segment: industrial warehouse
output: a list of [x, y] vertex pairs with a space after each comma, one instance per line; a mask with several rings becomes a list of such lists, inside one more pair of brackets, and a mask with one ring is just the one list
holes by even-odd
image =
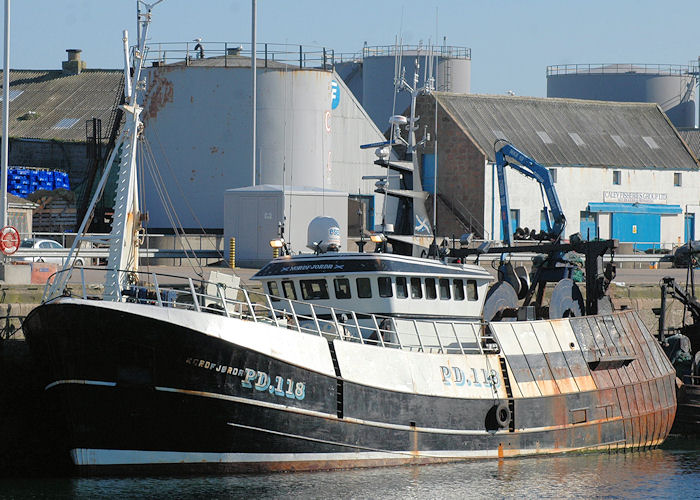
[[[508, 140], [549, 168], [566, 216], [568, 234], [579, 232], [586, 238], [615, 238], [622, 242], [634, 243], [636, 249], [658, 248], [661, 243], [681, 243], [695, 238], [694, 227], [695, 214], [698, 210], [700, 182], [699, 167], [692, 151], [656, 104], [606, 102], [552, 98], [527, 98], [504, 96], [460, 95], [437, 93], [420, 102], [419, 114], [433, 125], [435, 102], [438, 106], [438, 138], [439, 172], [438, 177], [439, 221], [446, 234], [459, 234], [461, 224], [487, 239], [502, 239], [498, 205], [499, 194], [494, 171], [495, 155], [494, 144]], [[544, 228], [545, 219], [538, 185], [514, 172], [508, 178], [512, 226], [539, 231]], [[431, 154], [424, 156], [424, 166], [435, 164]], [[425, 149], [432, 151], [430, 142]]]

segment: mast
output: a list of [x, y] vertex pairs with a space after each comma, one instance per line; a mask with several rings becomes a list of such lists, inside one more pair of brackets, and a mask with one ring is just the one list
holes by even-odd
[[[163, 0], [148, 4], [139, 0], [145, 7], [145, 11], [138, 10], [139, 39], [131, 57], [129, 53], [128, 32], [124, 30], [122, 39], [124, 48], [125, 102], [121, 107], [125, 115], [125, 123], [108, 161], [67, 258], [62, 272], [57, 275], [48, 294], [49, 299], [61, 294], [67, 283], [70, 273], [64, 271], [70, 268], [81, 242], [87, 242], [109, 244], [109, 250], [104, 295], [106, 300], [120, 300], [121, 290], [132, 280], [132, 273], [138, 270], [139, 235], [141, 230], [141, 216], [138, 205], [137, 186], [136, 149], [143, 130], [143, 125], [140, 116], [143, 109], [140, 104], [146, 81], [141, 79], [146, 52], [145, 42], [148, 34], [152, 8]], [[112, 167], [115, 163], [119, 167], [112, 230], [108, 237], [95, 237], [84, 234], [97, 201], [101, 198]]]

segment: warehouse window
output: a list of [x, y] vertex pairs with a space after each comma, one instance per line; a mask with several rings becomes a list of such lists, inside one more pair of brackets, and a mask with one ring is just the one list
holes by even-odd
[[621, 183], [621, 171], [617, 170], [614, 170], [613, 173], [613, 185], [620, 185]]
[[683, 186], [682, 185], [682, 174], [678, 172], [676, 173], [674, 173], [674, 186], [679, 187]]
[[515, 231], [516, 228], [520, 227], [520, 209], [510, 209], [510, 214], [511, 230]]

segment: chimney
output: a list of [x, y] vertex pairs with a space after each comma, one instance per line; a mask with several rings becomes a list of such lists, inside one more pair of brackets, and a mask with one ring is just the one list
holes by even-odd
[[80, 74], [82, 70], [86, 69], [86, 62], [81, 60], [80, 55], [82, 51], [81, 49], [67, 49], [66, 51], [68, 55], [67, 58], [69, 60], [62, 62], [62, 70], [64, 75], [75, 75]]

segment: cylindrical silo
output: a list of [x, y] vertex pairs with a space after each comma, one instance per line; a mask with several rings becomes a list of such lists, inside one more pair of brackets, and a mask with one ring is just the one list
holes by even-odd
[[658, 104], [676, 127], [695, 127], [695, 94], [696, 78], [690, 66], [665, 65], [623, 64], [595, 65], [587, 64], [548, 66], [547, 71], [547, 97], [554, 97], [625, 102], [653, 102]]
[[408, 92], [399, 92], [396, 97], [396, 104], [394, 109], [394, 82], [395, 68], [400, 62], [399, 75], [404, 71], [406, 81], [412, 86], [416, 65], [419, 65], [419, 87], [424, 85], [425, 69], [438, 63], [432, 73], [437, 79], [437, 90], [458, 93], [466, 93], [470, 91], [471, 52], [469, 48], [448, 46], [433, 47], [432, 53], [433, 63], [431, 64], [431, 55], [428, 47], [406, 46], [373, 46], [363, 48], [363, 70], [362, 103], [364, 108], [381, 131], [389, 129], [389, 117], [393, 114], [403, 114], [410, 105], [410, 96]]
[[324, 180], [332, 147], [331, 141], [330, 114], [332, 103], [334, 74], [328, 71], [314, 70], [260, 71], [258, 78], [258, 123], [257, 140], [258, 162], [260, 170], [259, 184], [296, 185], [322, 187], [327, 184]]

